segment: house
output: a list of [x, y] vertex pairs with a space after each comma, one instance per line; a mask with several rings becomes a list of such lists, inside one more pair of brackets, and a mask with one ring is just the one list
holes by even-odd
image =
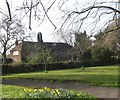
[[37, 36], [37, 40], [38, 40], [37, 42], [23, 41], [20, 43], [19, 44], [17, 40], [15, 43], [15, 47], [10, 51], [10, 57], [13, 61], [18, 62], [23, 62], [25, 61], [27, 57], [36, 52], [37, 48], [40, 48], [41, 46], [41, 45], [51, 50], [55, 56], [57, 56], [58, 59], [56, 60], [60, 61], [67, 60], [67, 62], [70, 58], [69, 53], [70, 55], [70, 51], [72, 48], [72, 46], [66, 43], [56, 42], [43, 42], [42, 38], [42, 34], [39, 32]]

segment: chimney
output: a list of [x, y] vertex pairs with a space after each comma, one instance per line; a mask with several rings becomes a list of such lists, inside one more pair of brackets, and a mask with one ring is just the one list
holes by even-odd
[[38, 42], [42, 43], [43, 42], [42, 37], [42, 33], [40, 32], [38, 32], [37, 38]]
[[19, 45], [18, 44], [18, 40], [15, 41], [15, 46]]

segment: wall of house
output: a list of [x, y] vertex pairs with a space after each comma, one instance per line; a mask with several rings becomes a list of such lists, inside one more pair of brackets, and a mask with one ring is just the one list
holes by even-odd
[[10, 58], [15, 62], [21, 62], [21, 50], [17, 51], [18, 50], [14, 51], [11, 51], [10, 54]]

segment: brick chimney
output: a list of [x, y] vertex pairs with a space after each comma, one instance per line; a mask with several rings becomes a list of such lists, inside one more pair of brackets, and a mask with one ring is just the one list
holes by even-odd
[[38, 42], [42, 43], [43, 41], [42, 37], [42, 33], [40, 32], [38, 32], [37, 38]]

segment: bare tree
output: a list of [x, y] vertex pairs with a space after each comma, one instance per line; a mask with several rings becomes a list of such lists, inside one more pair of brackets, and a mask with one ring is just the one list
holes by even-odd
[[24, 11], [25, 13], [24, 17], [25, 16], [28, 16], [29, 20], [29, 29], [32, 29], [31, 24], [32, 18], [37, 19], [39, 22], [39, 26], [45, 19], [46, 17], [52, 25], [53, 25], [56, 30], [57, 27], [56, 26], [51, 19], [48, 13], [49, 11], [53, 6], [57, 0], [50, 0], [52, 1], [48, 3], [47, 8], [46, 5], [45, 6], [42, 0], [23, 0], [23, 5], [15, 10]]
[[[87, 21], [89, 17], [91, 21], [91, 18], [94, 19], [93, 24], [92, 22], [93, 27], [94, 28], [90, 30], [94, 30], [99, 21], [103, 20], [103, 17], [110, 15], [112, 17], [108, 20], [102, 25], [100, 30], [106, 26], [113, 21], [115, 21], [120, 13], [120, 8], [119, 10], [120, 2], [120, 1], [112, 0], [114, 1], [103, 1], [105, 2], [95, 0], [93, 3], [90, 1], [83, 6], [82, 4], [81, 6], [82, 1], [78, 0], [74, 1], [70, 0], [51, 0], [47, 1], [37, 0], [23, 0], [23, 5], [21, 7], [17, 8], [17, 10], [21, 10], [25, 12], [25, 16], [28, 16], [29, 20], [29, 29], [33, 29], [31, 27], [31, 20], [34, 18], [40, 21], [40, 24], [47, 18], [54, 27], [55, 29], [58, 28], [56, 24], [54, 24], [54, 21], [50, 18], [49, 11], [57, 6], [54, 6], [58, 4], [59, 9], [62, 13], [61, 14], [63, 19], [62, 20], [60, 29], [63, 28], [65, 29], [65, 26], [67, 30], [69, 26], [76, 27], [72, 24], [77, 24], [78, 30], [81, 28], [85, 21], [86, 19]], [[11, 19], [11, 13], [10, 9], [9, 2], [6, 0], [6, 2], [9, 14], [9, 18]], [[118, 29], [119, 29], [119, 25], [117, 23], [116, 26], [117, 26], [115, 30]], [[71, 7], [66, 7], [66, 6], [70, 6]], [[46, 1], [46, 5], [45, 3]], [[118, 21], [117, 19], [116, 21]], [[72, 4], [74, 5], [71, 5]]]
[[3, 58], [3, 63], [6, 63], [7, 57], [7, 53], [14, 44], [15, 42], [15, 40], [19, 40], [23, 39], [23, 38], [25, 35], [24, 28], [22, 24], [21, 25], [21, 21], [19, 21], [16, 17], [12, 17], [14, 18], [10, 20], [9, 17], [5, 17], [5, 15], [0, 22], [0, 50], [1, 48], [0, 53], [2, 54]]
[[[59, 7], [63, 14], [62, 18], [64, 18], [64, 20], [63, 21], [60, 29], [64, 28], [68, 29], [68, 27], [73, 28], [77, 23], [78, 30], [80, 30], [86, 20], [89, 21], [93, 20], [92, 25], [93, 26], [91, 30], [92, 31], [94, 31], [98, 23], [102, 20], [106, 20], [106, 21], [102, 23], [99, 29], [100, 30], [105, 29], [103, 28], [107, 28], [105, 27], [109, 25], [107, 24], [111, 24], [111, 22], [115, 21], [116, 23], [116, 28], [111, 30], [112, 31], [120, 29], [120, 26], [118, 24], [118, 20], [117, 20], [119, 16], [120, 12], [120, 9], [118, 8], [120, 5], [120, 1], [118, 0], [119, 1], [114, 1], [108, 2], [110, 1], [102, 2], [97, 2], [97, 0], [93, 3], [88, 3], [90, 4], [85, 3], [87, 4], [81, 8], [80, 9], [80, 4], [79, 2], [81, 1], [77, 0], [76, 1], [75, 6], [73, 8], [69, 9], [65, 9], [65, 5], [67, 5], [72, 1], [68, 0], [62, 0], [64, 1], [60, 1], [63, 3], [59, 3]], [[107, 16], [109, 18], [104, 18]]]
[[[68, 0], [60, 0], [59, 4], [58, 5], [60, 11], [61, 9], [62, 20], [61, 25], [59, 29], [58, 31], [57, 29], [57, 33], [62, 33], [64, 29], [64, 31], [66, 32], [62, 34], [63, 39], [67, 40], [68, 40], [68, 38], [66, 39], [66, 35], [69, 37], [69, 31], [73, 32], [73, 31], [77, 30], [79, 34], [79, 32], [85, 30], [89, 31], [91, 33], [90, 36], [93, 36], [101, 31], [104, 32], [103, 36], [101, 37], [101, 41], [104, 40], [105, 40], [105, 38], [109, 32], [115, 32], [119, 33], [120, 29], [120, 7], [120, 0], [116, 1], [101, 1], [95, 0], [92, 4], [91, 0], [89, 0], [90, 2], [84, 4], [86, 5], [82, 6], [82, 1], [78, 0], [74, 1]], [[71, 3], [73, 2], [73, 3], [72, 7], [68, 7], [71, 6]], [[120, 44], [119, 40], [118, 39], [118, 44]], [[87, 29], [84, 28], [88, 27], [87, 28]], [[118, 34], [116, 34], [119, 35], [118, 38], [120, 35]], [[82, 49], [82, 47], [79, 48]], [[68, 34], [64, 34], [66, 33], [67, 33]], [[83, 52], [82, 54], [84, 54]]]
[[[27, 16], [29, 20], [29, 29], [32, 29], [32, 26], [31, 28], [33, 18], [39, 21], [39, 25], [40, 24], [47, 18], [52, 25], [53, 25], [56, 30], [57, 28], [57, 33], [59, 33], [63, 31], [68, 30], [70, 31], [72, 29], [76, 31], [77, 30], [81, 31], [86, 30], [83, 26], [87, 26], [88, 28], [87, 22], [91, 22], [90, 29], [91, 33], [99, 33], [96, 31], [103, 30], [113, 22], [117, 23], [116, 24], [115, 28], [108, 31], [120, 30], [120, 27], [118, 18], [120, 13], [120, 7], [119, 9], [120, 4], [120, 0], [115, 0], [111, 1], [107, 0], [106, 1], [90, 0], [87, 2], [83, 1], [86, 3], [83, 5], [82, 4], [83, 0], [50, 0], [46, 1], [42, 0], [23, 0], [23, 5], [16, 9], [19, 11], [23, 11], [25, 15], [22, 17]], [[59, 10], [58, 12], [62, 11], [61, 12], [61, 15], [60, 13], [62, 19], [61, 24], [58, 25], [54, 23], [54, 20], [50, 17], [50, 13], [49, 12], [54, 8], [56, 11], [56, 4]], [[9, 14], [9, 18], [11, 19], [11, 14], [9, 4], [10, 3], [6, 0], [6, 2]], [[82, 28], [84, 30], [79, 30]], [[97, 26], [99, 27], [97, 30]], [[95, 1], [93, 2], [90, 1]], [[103, 22], [100, 21], [105, 21]], [[68, 34], [69, 36], [69, 31]], [[60, 17], [59, 15], [58, 17]]]

